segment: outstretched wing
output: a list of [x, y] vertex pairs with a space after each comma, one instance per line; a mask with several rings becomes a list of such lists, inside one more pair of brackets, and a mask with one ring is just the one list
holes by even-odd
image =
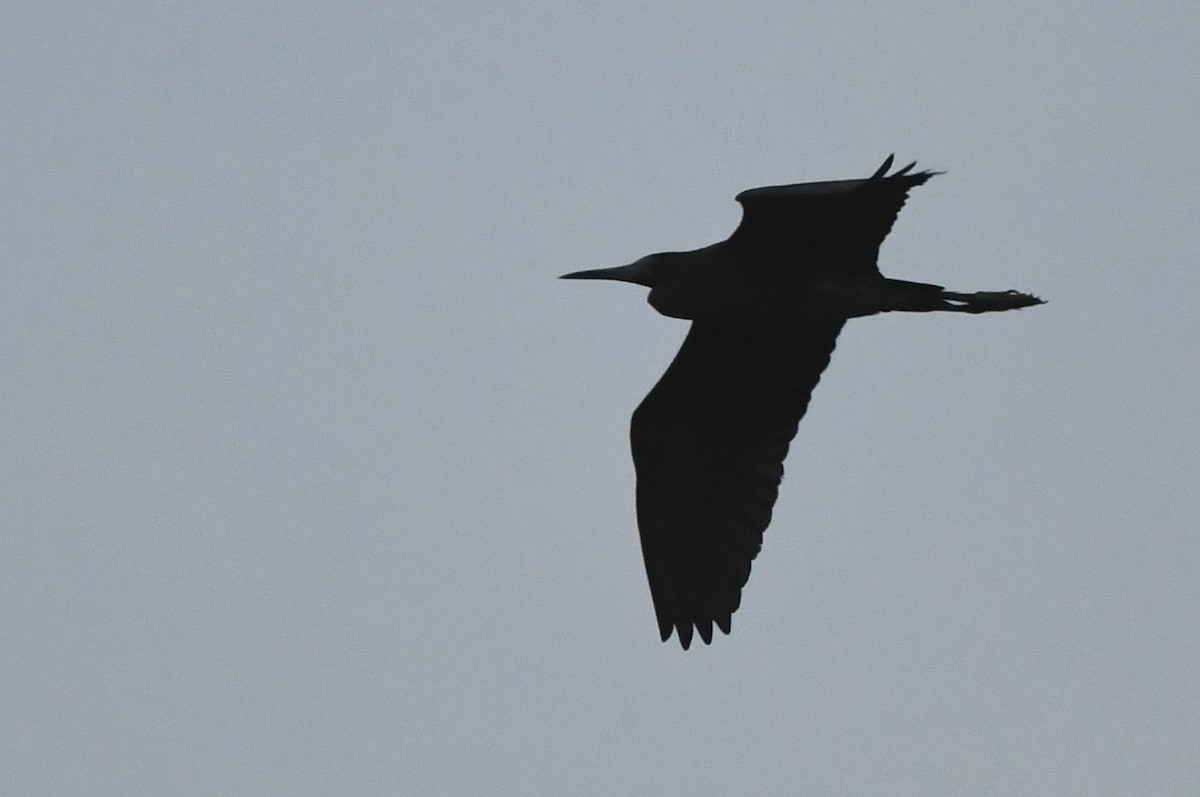
[[664, 375], [634, 412], [630, 432], [637, 479], [637, 514], [645, 564], [662, 640], [666, 641], [675, 630], [684, 649], [690, 646], [694, 628], [706, 643], [711, 642], [713, 622], [726, 634], [770, 519], [783, 473], [783, 462], [813, 390], [829, 361], [843, 320], [779, 327], [704, 320], [694, 321], [680, 350]]
[[771, 262], [776, 262], [781, 256], [814, 273], [859, 274], [877, 275], [876, 261], [880, 245], [889, 232], [906, 200], [908, 191], [941, 172], [912, 172], [915, 162], [888, 176], [894, 156], [889, 156], [871, 178], [763, 187], [744, 191], [735, 198], [743, 207], [743, 220], [728, 241], [733, 245], [747, 250], [772, 253]]

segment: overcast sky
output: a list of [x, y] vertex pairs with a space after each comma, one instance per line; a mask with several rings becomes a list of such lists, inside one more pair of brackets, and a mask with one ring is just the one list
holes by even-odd
[[[5, 3], [0, 16], [0, 793], [7, 795], [461, 795], [465, 794], [858, 795], [1192, 795], [1200, 793], [1200, 417], [1200, 5], [1194, 3], [597, 3], [401, 3]], [[1014, 314], [881, 316], [849, 323], [794, 443], [775, 516], [729, 636], [687, 651], [659, 642], [637, 541], [627, 432], [630, 413], [673, 357], [687, 324], [656, 315], [637, 286], [557, 281], [557, 275], [723, 240], [740, 218], [735, 193], [757, 185], [869, 175], [889, 153], [948, 173], [915, 190], [880, 256], [884, 274], [968, 290], [1025, 289], [1050, 303]]]

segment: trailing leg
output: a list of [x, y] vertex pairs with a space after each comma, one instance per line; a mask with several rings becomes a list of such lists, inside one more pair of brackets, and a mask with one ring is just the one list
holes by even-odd
[[935, 309], [947, 311], [970, 313], [974, 314], [1018, 309], [1043, 304], [1044, 300], [1032, 295], [1012, 290], [996, 292], [956, 293], [945, 291], [941, 293], [941, 305]]

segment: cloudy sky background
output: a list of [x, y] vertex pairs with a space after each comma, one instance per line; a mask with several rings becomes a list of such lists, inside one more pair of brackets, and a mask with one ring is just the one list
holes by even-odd
[[[1190, 3], [739, 3], [351, 3], [23, 3], [0, 9], [0, 681], [0, 793], [17, 795], [752, 794], [1176, 795], [1200, 792], [1200, 367], [1200, 6]], [[850, 323], [795, 442], [777, 511], [730, 635], [686, 652], [658, 641], [634, 526], [628, 416], [673, 356], [687, 326], [653, 313], [638, 287], [556, 281], [563, 271], [625, 263], [651, 251], [695, 248], [726, 237], [740, 217], [733, 195], [754, 185], [867, 175], [889, 154], [948, 172], [915, 191], [881, 254], [884, 273], [968, 290], [1021, 288], [1049, 299], [1048, 306], [994, 316], [891, 316]]]

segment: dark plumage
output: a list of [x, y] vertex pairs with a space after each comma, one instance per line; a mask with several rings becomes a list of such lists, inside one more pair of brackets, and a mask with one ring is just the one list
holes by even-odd
[[789, 446], [846, 319], [889, 311], [977, 313], [1010, 310], [1042, 303], [1037, 297], [1013, 291], [964, 294], [946, 292], [941, 286], [883, 278], [876, 266], [877, 253], [911, 190], [939, 172], [912, 172], [915, 162], [888, 176], [892, 156], [869, 178], [766, 187], [743, 191], [737, 198], [744, 208], [742, 223], [727, 240], [696, 251], [653, 254], [627, 266], [570, 273], [564, 278], [620, 280], [649, 286], [649, 303], [665, 315], [694, 321], [682, 346], [669, 368], [632, 415], [631, 440], [637, 479], [637, 514], [645, 565], [663, 641], [675, 631], [686, 650], [695, 632], [709, 644], [714, 624], [727, 634], [773, 510]]

